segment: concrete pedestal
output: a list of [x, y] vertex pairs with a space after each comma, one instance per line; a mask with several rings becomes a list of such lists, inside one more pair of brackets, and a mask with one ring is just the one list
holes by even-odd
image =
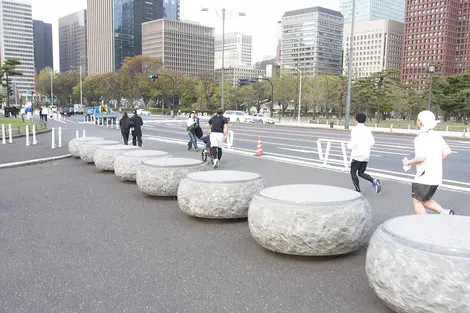
[[372, 216], [371, 209], [366, 199], [359, 193], [346, 189], [331, 186], [315, 185], [285, 185], [262, 190], [251, 202], [248, 214], [249, 228], [254, 239], [263, 247], [273, 251], [287, 254], [311, 256], [327, 256], [345, 254], [357, 250], [364, 244], [371, 225]]
[[80, 152], [80, 147], [83, 142], [100, 140], [104, 140], [104, 138], [98, 137], [79, 137], [81, 138], [76, 138], [71, 140], [68, 145], [69, 153], [74, 157], [80, 158], [79, 150]]
[[264, 188], [264, 181], [261, 176], [255, 173], [236, 171], [213, 171], [192, 173], [183, 178], [179, 186], [178, 193], [178, 203], [181, 210], [189, 215], [197, 217], [213, 219], [222, 219], [243, 218], [247, 216], [249, 205], [255, 195]]
[[132, 151], [138, 150], [141, 148], [137, 146], [117, 144], [119, 145], [110, 145], [101, 147], [95, 151], [93, 159], [95, 164], [97, 168], [103, 171], [114, 171], [114, 164], [117, 156], [121, 155], [127, 152]]
[[431, 215], [413, 215], [400, 217], [389, 220], [377, 228], [370, 241], [366, 258], [366, 271], [369, 282], [376, 295], [390, 308], [396, 312], [411, 313], [443, 313], [470, 312], [470, 217], [462, 216], [447, 216]]
[[137, 168], [136, 181], [138, 187], [142, 192], [153, 196], [172, 197], [176, 197], [179, 184], [181, 180], [190, 173], [204, 171], [206, 168], [205, 164], [200, 160], [185, 158], [156, 158], [146, 160]]
[[88, 141], [81, 143], [80, 150], [80, 158], [84, 161], [88, 163], [93, 163], [94, 159], [93, 159], [95, 151], [101, 147], [109, 145], [117, 145], [121, 143], [117, 141], [103, 140], [96, 140], [94, 141]]
[[115, 174], [122, 180], [127, 181], [135, 181], [136, 177], [137, 167], [143, 162], [148, 159], [156, 158], [171, 157], [167, 152], [155, 150], [145, 150], [141, 149], [135, 151], [127, 152], [121, 155], [117, 156], [114, 165]]

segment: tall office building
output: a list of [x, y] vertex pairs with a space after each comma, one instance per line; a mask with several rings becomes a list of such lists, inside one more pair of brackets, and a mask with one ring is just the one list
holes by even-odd
[[[366, 21], [360, 22], [355, 25], [354, 41], [353, 60], [352, 70], [354, 79], [369, 76], [374, 73], [393, 68], [397, 69], [401, 68], [401, 57], [403, 41], [404, 24], [402, 23], [390, 20], [377, 20], [373, 21]], [[345, 75], [348, 71], [348, 59], [351, 39], [349, 33], [345, 33], [343, 46], [344, 50], [343, 67]], [[345, 29], [351, 28], [351, 24], [346, 24]]]
[[[355, 17], [355, 22], [368, 21], [383, 19], [388, 19], [404, 23], [405, 13], [405, 0], [356, 0]], [[353, 0], [340, 0], [340, 12], [344, 15], [344, 24], [351, 24], [352, 20], [352, 8]]]
[[403, 80], [417, 79], [423, 86], [429, 77], [428, 71], [430, 65], [439, 65], [438, 70], [444, 75], [451, 75], [470, 70], [470, 45], [469, 40], [470, 0], [450, 0], [446, 1], [428, 0], [423, 0], [419, 2], [407, 0], [406, 7], [406, 16], [402, 62], [402, 76]]
[[47, 67], [53, 67], [53, 49], [52, 28], [52, 24], [42, 22], [44, 21], [33, 20], [34, 47], [34, 56], [36, 68], [36, 72], [39, 73], [43, 69]]
[[34, 90], [34, 40], [33, 29], [32, 10], [31, 3], [25, 1], [15, 0], [0, 0], [0, 58], [2, 65], [6, 59], [15, 59], [19, 60], [21, 64], [17, 67], [23, 76], [15, 76], [10, 78], [12, 83], [16, 86], [19, 94], [27, 94], [27, 90]]
[[60, 66], [60, 72], [66, 72], [70, 70], [79, 70], [80, 66], [82, 69], [82, 73], [86, 75], [87, 71], [87, 31], [86, 10], [81, 10], [77, 12], [66, 16], [59, 19], [58, 25], [59, 31], [59, 44]]
[[[240, 33], [233, 32], [231, 33], [225, 33], [225, 43], [224, 64], [224, 68], [235, 67], [252, 67], [252, 36]], [[216, 36], [215, 43], [215, 69], [222, 68], [222, 34]]]
[[87, 0], [86, 20], [88, 27], [86, 27], [87, 45], [87, 55], [88, 59], [87, 64], [89, 75], [93, 75], [111, 72], [114, 70], [114, 48], [113, 15], [113, 0]]
[[163, 4], [164, 6], [165, 13], [165, 17], [166, 19], [175, 20], [180, 20], [180, 0], [164, 0]]
[[180, 74], [187, 73], [194, 77], [212, 76], [214, 72], [214, 45], [215, 41], [213, 28], [204, 26], [198, 23], [183, 21], [176, 21], [162, 19], [154, 21], [148, 22], [142, 24], [142, 40], [143, 54], [159, 58], [162, 60], [164, 67]]
[[[281, 61], [282, 66], [287, 66], [296, 67], [301, 70], [303, 76], [336, 75], [340, 75], [342, 71], [343, 18], [340, 12], [320, 7], [309, 8], [286, 12], [282, 18]], [[295, 69], [282, 69], [287, 72], [296, 73]]]

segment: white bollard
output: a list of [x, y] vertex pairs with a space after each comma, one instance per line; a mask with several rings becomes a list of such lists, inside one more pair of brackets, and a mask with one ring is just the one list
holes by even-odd
[[62, 134], [61, 127], [59, 127], [58, 130], [58, 147], [61, 148], [62, 146]]
[[449, 128], [449, 126], [446, 126], [446, 132], [448, 132]]
[[77, 129], [76, 133], [76, 137], [74, 138], [78, 139], [79, 137], [79, 132]]
[[120, 129], [118, 121], [116, 121], [116, 129]]
[[114, 128], [114, 121], [116, 120], [112, 119], [111, 120], [111, 126], [109, 127]]
[[409, 131], [411, 127], [409, 123], [408, 128]]
[[26, 125], [26, 146], [30, 146], [29, 133], [29, 125]]
[[52, 127], [52, 143], [51, 148], [54, 149], [55, 147], [55, 129], [56, 128]]
[[391, 124], [390, 127], [390, 132], [393, 132], [393, 124]]
[[6, 125], [2, 124], [2, 144], [6, 144], [5, 135], [5, 126]]
[[32, 125], [32, 143], [33, 145], [37, 145], [38, 141], [37, 143], [36, 134], [36, 125], [34, 125], [36, 124]]
[[110, 128], [109, 127], [109, 120], [110, 119], [106, 118], [106, 127]]
[[8, 126], [9, 142], [9, 143], [13, 143], [12, 138], [12, 128], [10, 123]]
[[82, 133], [82, 137], [86, 137], [86, 130], [83, 130]]

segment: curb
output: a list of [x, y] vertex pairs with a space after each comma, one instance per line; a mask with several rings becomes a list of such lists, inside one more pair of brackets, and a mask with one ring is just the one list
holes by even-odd
[[23, 166], [39, 164], [54, 161], [63, 159], [71, 157], [71, 154], [66, 154], [68, 155], [63, 155], [59, 156], [36, 159], [24, 161], [1, 164], [0, 165], [0, 169], [11, 168]]
[[[53, 130], [51, 129], [46, 129], [48, 130], [44, 130], [36, 132], [36, 135], [38, 135], [50, 132]], [[12, 139], [17, 138], [27, 137], [26, 136], [26, 134], [22, 134], [13, 136], [12, 135]], [[32, 136], [30, 133], [30, 137]]]

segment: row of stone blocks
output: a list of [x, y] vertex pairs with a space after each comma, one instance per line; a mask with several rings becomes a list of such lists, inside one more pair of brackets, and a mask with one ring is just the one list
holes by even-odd
[[[201, 218], [217, 219], [248, 218], [249, 229], [254, 239], [264, 248], [280, 253], [309, 256], [328, 256], [344, 254], [355, 251], [365, 244], [371, 227], [372, 213], [367, 200], [359, 193], [338, 187], [314, 185], [290, 185], [264, 188], [264, 180], [256, 173], [233, 171], [206, 171], [206, 166], [199, 160], [180, 158], [172, 158], [165, 152], [120, 145], [116, 142], [90, 137], [69, 145], [70, 152], [88, 162], [94, 162], [99, 169], [112, 171], [123, 180], [136, 181], [139, 190], [149, 195], [177, 197], [180, 209], [188, 215]], [[426, 312], [470, 312], [470, 217], [430, 215], [426, 216], [408, 216], [392, 219], [379, 226], [370, 240], [366, 258], [366, 273], [370, 284], [376, 295], [389, 307], [397, 312], [413, 313]]]

